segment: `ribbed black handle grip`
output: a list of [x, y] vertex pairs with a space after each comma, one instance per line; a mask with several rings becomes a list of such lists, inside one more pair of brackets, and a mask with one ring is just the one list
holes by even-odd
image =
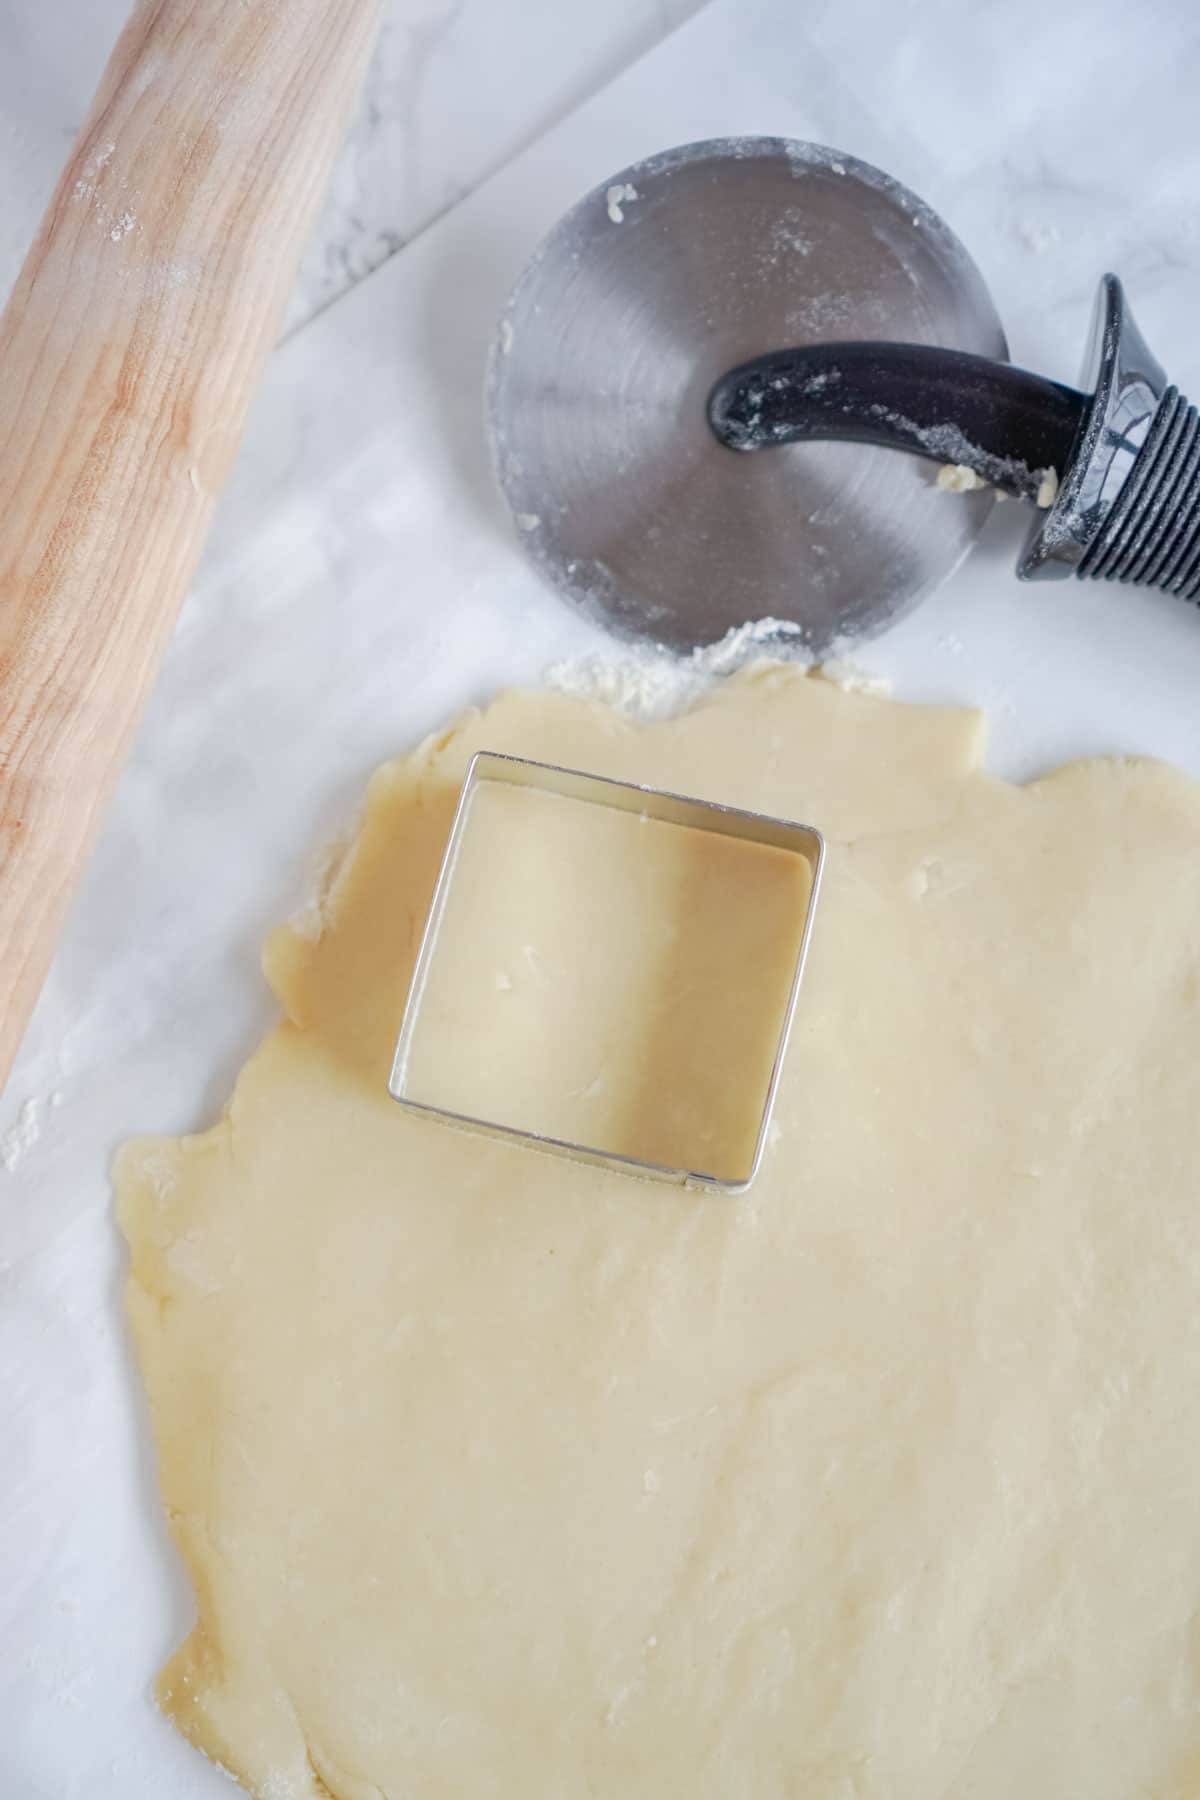
[[[1100, 284], [1080, 392], [1004, 364], [928, 346], [880, 342], [809, 345], [768, 353], [725, 373], [710, 391], [707, 416], [717, 438], [731, 450], [758, 451], [807, 440], [850, 439], [966, 465], [985, 481], [1039, 504], [1039, 512], [1017, 565], [1020, 578], [1100, 578], [1153, 587], [1200, 602], [1200, 412], [1177, 391], [1144, 341], [1116, 276], [1107, 273]], [[1041, 477], [1054, 472], [1049, 507]]]
[[1165, 389], [1144, 441], [1117, 498], [1078, 565], [1078, 576], [1108, 579], [1160, 588], [1189, 600], [1200, 600], [1200, 412], [1172, 386]]

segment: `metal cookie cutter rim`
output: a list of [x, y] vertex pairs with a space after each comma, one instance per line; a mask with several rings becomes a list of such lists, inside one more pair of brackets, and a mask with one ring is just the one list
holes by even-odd
[[[408, 1109], [476, 1133], [524, 1143], [583, 1162], [642, 1177], [733, 1195], [746, 1192], [759, 1171], [793, 1022], [809, 947], [825, 857], [824, 839], [816, 828], [770, 815], [504, 753], [482, 750], [473, 754], [462, 785], [412, 975], [388, 1085], [391, 1097]], [[409, 1056], [474, 793], [487, 780], [527, 787], [725, 836], [782, 848], [804, 858], [812, 872], [803, 928], [765, 1094], [750, 1169], [733, 1179], [700, 1170], [658, 1163], [420, 1101], [405, 1092]]]

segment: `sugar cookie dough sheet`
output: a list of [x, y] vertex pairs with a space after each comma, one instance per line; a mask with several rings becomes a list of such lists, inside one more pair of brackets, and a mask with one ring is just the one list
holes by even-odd
[[[361, 835], [325, 903], [322, 935], [274, 934], [265, 961], [286, 1017], [242, 1071], [226, 1118], [202, 1136], [127, 1145], [116, 1177], [132, 1259], [129, 1302], [172, 1533], [196, 1590], [197, 1624], [161, 1677], [161, 1702], [186, 1735], [264, 1800], [964, 1800], [1194, 1800], [1200, 1789], [1200, 788], [1164, 766], [1099, 759], [1016, 789], [981, 772], [978, 717], [846, 694], [792, 670], [736, 679], [679, 720], [641, 727], [596, 704], [547, 694], [513, 694], [374, 776]], [[408, 1117], [385, 1092], [394, 1032], [458, 786], [471, 752], [486, 746], [813, 821], [829, 838], [827, 881], [763, 1174], [738, 1200], [654, 1187]]]
[[469, 798], [444, 904], [439, 906], [428, 969], [398, 1063], [403, 1097], [446, 1112], [665, 1167], [742, 1183], [753, 1167], [768, 1091], [809, 913], [813, 865], [794, 850], [525, 785], [484, 779]]

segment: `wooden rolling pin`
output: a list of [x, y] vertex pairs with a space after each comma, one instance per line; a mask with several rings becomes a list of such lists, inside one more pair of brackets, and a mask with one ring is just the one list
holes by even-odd
[[65, 915], [198, 559], [263, 366], [271, 347], [373, 38], [378, 0], [141, 0], [117, 48], [0, 324], [0, 1086], [6, 1079]]

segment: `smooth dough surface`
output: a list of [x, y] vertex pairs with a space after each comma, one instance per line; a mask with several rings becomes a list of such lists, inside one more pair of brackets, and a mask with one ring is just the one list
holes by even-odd
[[[132, 1249], [130, 1311], [149, 1396], [167, 1514], [198, 1598], [196, 1628], [161, 1676], [161, 1701], [185, 1733], [266, 1800], [1065, 1800], [1196, 1800], [1200, 1771], [1200, 788], [1167, 767], [1114, 759], [1077, 764], [1022, 789], [981, 772], [978, 717], [851, 695], [790, 670], [737, 679], [679, 720], [642, 727], [587, 701], [512, 694], [373, 778], [363, 830], [331, 893], [319, 942], [285, 929], [269, 941], [266, 967], [287, 1017], [242, 1071], [227, 1117], [204, 1136], [127, 1145], [117, 1168], [121, 1218]], [[809, 820], [828, 835], [827, 879], [767, 1159], [755, 1187], [738, 1200], [657, 1187], [408, 1117], [385, 1092], [393, 1037], [459, 782], [475, 748], [507, 751]]]
[[404, 1092], [425, 1105], [637, 1160], [736, 1182], [751, 1172], [772, 1070], [805, 927], [813, 875], [806, 859], [793, 851], [526, 786], [484, 780], [470, 797], [405, 1063]]

